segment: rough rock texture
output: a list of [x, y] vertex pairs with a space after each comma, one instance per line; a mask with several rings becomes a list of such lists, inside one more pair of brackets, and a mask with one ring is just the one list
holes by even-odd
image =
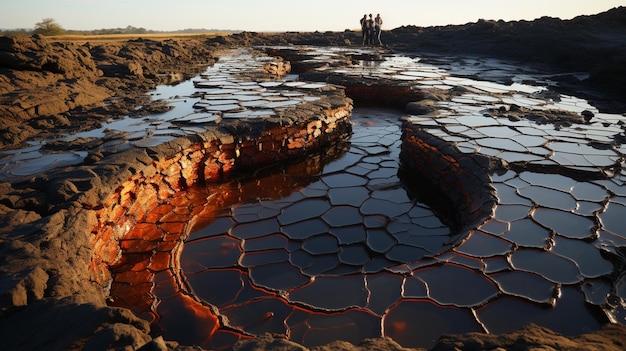
[[[103, 200], [123, 193], [123, 184], [137, 174], [155, 172], [154, 165], [162, 154], [141, 150], [125, 153], [114, 165], [96, 157], [92, 167], [40, 174], [0, 183], [0, 337], [3, 349], [137, 349], [143, 346], [150, 349], [184, 349], [175, 343], [152, 336], [146, 322], [124, 309], [107, 306], [104, 293], [88, 268], [93, 258], [96, 240], [84, 234], [99, 224], [96, 210], [103, 210]], [[284, 33], [273, 35], [246, 33], [212, 39], [189, 38], [158, 41], [145, 39], [100, 43], [53, 42], [42, 37], [0, 37], [0, 147], [9, 148], [34, 137], [45, 137], [48, 133], [67, 132], [92, 128], [105, 119], [162, 108], [159, 104], [149, 104], [141, 111], [134, 108], [150, 101], [144, 93], [158, 84], [180, 81], [200, 72], [218, 56], [221, 47], [263, 44], [301, 44], [347, 46], [359, 42], [360, 33], [346, 31], [339, 33]], [[614, 102], [624, 104], [626, 50], [623, 39], [626, 34], [626, 8], [621, 7], [603, 14], [580, 17], [570, 21], [545, 18], [530, 22], [481, 21], [461, 26], [424, 28], [404, 27], [385, 32], [385, 43], [395, 50], [422, 52], [475, 54], [507, 58], [551, 66], [564, 86], [576, 84], [587, 87], [589, 94], [609, 106]], [[594, 349], [623, 350], [626, 346], [626, 327], [611, 324], [596, 332], [572, 338], [532, 325], [515, 333], [500, 335], [473, 334], [442, 336], [434, 350], [590, 350]], [[302, 346], [274, 337], [265, 335], [237, 345], [238, 350], [272, 349], [277, 350], [305, 350]], [[341, 341], [314, 350], [345, 349], [405, 350], [391, 340], [375, 338], [356, 346]], [[429, 111], [428, 102], [409, 106], [417, 111]], [[567, 72], [587, 72], [589, 77], [580, 81]], [[193, 144], [189, 139], [186, 145], [170, 144], [170, 150], [178, 151]], [[515, 114], [510, 111], [491, 111], [495, 114]], [[402, 97], [396, 104], [410, 102]], [[98, 247], [100, 255], [108, 249]]]
[[412, 174], [412, 178], [429, 178], [423, 180], [441, 190], [458, 207], [452, 211], [455, 217], [454, 222], [461, 228], [474, 226], [490, 212], [496, 202], [495, 197], [489, 186], [490, 182], [486, 170], [495, 171], [502, 169], [500, 161], [482, 156], [467, 156], [461, 152], [453, 145], [448, 145], [443, 141], [412, 125], [408, 124], [404, 126], [403, 132], [400, 158], [406, 171]]
[[[495, 351], [591, 351], [597, 350], [610, 351], [624, 350], [626, 346], [626, 340], [623, 327], [616, 325], [607, 325], [597, 332], [581, 335], [577, 337], [566, 337], [549, 329], [531, 324], [515, 332], [498, 335], [488, 335], [481, 333], [470, 333], [458, 335], [442, 335], [430, 351], [482, 351], [486, 350]], [[425, 351], [421, 348], [404, 348], [390, 338], [367, 339], [356, 345], [350, 343], [339, 341], [322, 346], [307, 348], [284, 339], [267, 334], [264, 334], [252, 340], [240, 342], [234, 347], [235, 351], [269, 350], [310, 351], [342, 350], [349, 351], [373, 350], [386, 351]]]
[[531, 324], [518, 331], [511, 333], [499, 335], [487, 335], [480, 333], [469, 333], [462, 335], [445, 335], [440, 338], [437, 344], [431, 351], [449, 351], [464, 350], [468, 351], [489, 350], [532, 350], [536, 351], [567, 350], [585, 351], [598, 350], [612, 351], [622, 350], [626, 347], [623, 328], [616, 325], [607, 325], [597, 332], [569, 338], [540, 326]]
[[71, 297], [61, 299], [46, 299], [33, 302], [21, 312], [5, 317], [0, 325], [0, 335], [3, 341], [3, 348], [8, 350], [27, 349], [33, 350], [40, 349], [60, 350], [78, 348], [89, 350], [118, 349], [137, 349], [151, 340], [148, 323], [144, 320], [137, 318], [128, 309], [112, 308], [83, 301], [78, 301]]
[[107, 42], [98, 44], [66, 42], [53, 42], [41, 36], [27, 37], [0, 37], [0, 133], [0, 146], [4, 147], [18, 144], [35, 135], [62, 129], [69, 130], [78, 130], [91, 128], [104, 119], [129, 114], [137, 105], [148, 103], [147, 97], [142, 93], [158, 85], [181, 81], [202, 71], [203, 67], [215, 60], [211, 55], [211, 46], [200, 40], [193, 39], [156, 41], [139, 39], [126, 42]]
[[327, 345], [308, 348], [302, 346], [285, 339], [267, 334], [263, 334], [252, 340], [240, 342], [232, 349], [236, 351], [274, 350], [291, 351], [333, 351], [337, 350], [344, 351], [362, 351], [369, 350], [392, 351], [422, 351], [425, 349], [405, 348], [389, 338], [366, 339], [357, 345], [343, 341], [336, 341]]

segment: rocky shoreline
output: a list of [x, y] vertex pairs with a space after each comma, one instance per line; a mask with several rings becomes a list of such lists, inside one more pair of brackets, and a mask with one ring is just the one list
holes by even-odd
[[[107, 155], [92, 152], [86, 163], [102, 165], [95, 169], [76, 169], [71, 172], [50, 172], [0, 182], [0, 338], [8, 349], [191, 349], [200, 349], [163, 340], [147, 323], [126, 309], [107, 306], [105, 293], [96, 285], [89, 269], [94, 244], [82, 229], [96, 227], [95, 220], [83, 210], [97, 209], [118, 186], [161, 156], [129, 151], [107, 166]], [[43, 37], [0, 37], [0, 134], [0, 147], [9, 150], [31, 139], [91, 129], [110, 118], [166, 111], [169, 107], [145, 94], [158, 85], [183, 81], [200, 73], [218, 60], [224, 49], [263, 45], [303, 45], [348, 46], [358, 42], [361, 34], [348, 31], [339, 33], [282, 33], [276, 34], [244, 33], [218, 38], [175, 38], [168, 40], [137, 39], [129, 41], [85, 44], [53, 42]], [[625, 105], [623, 93], [626, 88], [626, 48], [620, 41], [626, 34], [625, 7], [594, 16], [585, 16], [569, 21], [544, 18], [531, 22], [504, 22], [486, 21], [460, 26], [426, 28], [402, 27], [385, 33], [387, 49], [399, 52], [469, 55], [510, 59], [543, 67], [562, 83], [562, 89], [581, 91], [608, 110]], [[626, 328], [618, 324], [608, 324], [597, 332], [569, 338], [533, 324], [515, 333], [499, 335], [469, 334], [441, 337], [433, 350], [536, 349], [590, 350], [594, 349], [621, 350], [626, 346]], [[269, 335], [238, 344], [237, 349], [306, 349], [301, 346]], [[375, 339], [357, 346], [340, 342], [315, 349], [356, 349], [404, 350], [390, 339]], [[163, 154], [188, 147], [185, 143], [169, 144]]]

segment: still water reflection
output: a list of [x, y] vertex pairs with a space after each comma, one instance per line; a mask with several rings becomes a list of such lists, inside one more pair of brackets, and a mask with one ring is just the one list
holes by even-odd
[[[278, 333], [311, 347], [337, 340], [356, 342], [368, 337], [389, 336], [406, 346], [429, 347], [435, 334], [476, 331], [507, 332], [532, 321], [570, 335], [597, 329], [607, 319], [601, 311], [611, 284], [606, 278], [614, 268], [593, 242], [597, 224], [586, 216], [572, 213], [584, 199], [593, 200], [588, 188], [567, 177], [526, 172], [517, 175], [512, 172], [493, 177], [499, 204], [491, 219], [472, 232], [456, 233], [449, 228], [455, 226], [446, 216], [453, 204], [437, 201], [432, 192], [416, 192], [398, 175], [399, 143], [398, 112], [358, 107], [354, 112], [354, 135], [350, 142], [324, 154], [258, 172], [252, 177], [242, 177], [230, 182], [192, 190], [207, 194], [210, 205], [196, 204], [190, 235], [180, 256], [182, 291], [217, 309], [223, 324], [201, 344], [212, 347], [227, 347], [247, 334]], [[170, 324], [183, 317], [175, 298], [157, 295], [160, 321], [168, 338], [191, 343], [201, 337], [188, 329], [178, 332]], [[230, 194], [226, 198], [208, 194]]]
[[[602, 114], [578, 98], [562, 96], [557, 100], [541, 97], [546, 88], [520, 83], [531, 78], [505, 65], [494, 71], [495, 62], [468, 62], [467, 66], [455, 67], [457, 60], [441, 61], [466, 76], [501, 75], [512, 69], [518, 83], [507, 85], [451, 76], [447, 71], [405, 57], [334, 73], [382, 77], [394, 76], [399, 80], [415, 83], [416, 89], [463, 87], [468, 92], [449, 101], [438, 102], [440, 116], [413, 116], [407, 119], [464, 152], [495, 156], [516, 166], [491, 177], [498, 201], [493, 214], [475, 229], [456, 234], [450, 214], [452, 205], [426, 189], [417, 190], [398, 173], [400, 130], [397, 111], [362, 108], [354, 109], [354, 134], [350, 142], [328, 151], [223, 184], [191, 188], [173, 211], [189, 214], [191, 230], [180, 256], [180, 271], [157, 273], [154, 280], [155, 322], [163, 328], [166, 338], [215, 348], [228, 347], [240, 339], [266, 332], [281, 334], [310, 347], [341, 339], [357, 343], [367, 337], [389, 336], [407, 347], [429, 347], [440, 334], [477, 331], [508, 332], [533, 322], [570, 336], [594, 330], [607, 321], [624, 322], [625, 280], [615, 259], [626, 244], [623, 222], [626, 206], [623, 169], [614, 168], [623, 158], [623, 147], [614, 142], [623, 130], [618, 123], [624, 117]], [[539, 109], [592, 110], [596, 115], [590, 124], [564, 127], [490, 116], [483, 110], [512, 104]]]
[[[353, 113], [353, 135], [349, 142], [325, 153], [256, 172], [253, 177], [243, 176], [225, 184], [212, 185], [192, 191], [229, 195], [209, 196], [210, 205], [194, 211], [191, 230], [180, 257], [182, 278], [186, 283], [188, 293], [217, 308], [227, 321], [227, 326], [249, 333], [274, 332], [290, 335], [293, 340], [310, 345], [337, 340], [359, 341], [364, 338], [382, 336], [381, 320], [402, 297], [403, 275], [391, 274], [396, 270], [408, 272], [407, 263], [435, 256], [461, 238], [450, 229], [447, 215], [453, 207], [430, 189], [420, 192], [416, 186], [407, 186], [399, 173], [400, 113], [392, 110], [359, 107]], [[158, 313], [170, 319], [176, 319], [177, 310], [165, 299], [159, 303]], [[472, 283], [471, 273], [460, 279], [462, 268], [451, 267], [437, 274], [457, 275], [456, 282]], [[189, 340], [188, 332], [176, 334], [164, 325], [167, 337], [184, 342]], [[434, 282], [432, 289], [446, 302], [445, 287]], [[498, 291], [491, 282], [474, 289]], [[467, 296], [468, 304], [484, 300], [478, 292], [475, 297]], [[208, 345], [219, 344], [221, 332]], [[268, 312], [272, 317], [260, 324]]]

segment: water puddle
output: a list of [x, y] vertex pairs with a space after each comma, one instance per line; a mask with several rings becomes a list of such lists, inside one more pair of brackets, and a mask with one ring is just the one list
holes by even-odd
[[[209, 194], [234, 194], [229, 202], [190, 204], [184, 205], [195, 209], [191, 221], [195, 223], [180, 255], [181, 277], [186, 283], [188, 293], [217, 308], [228, 319], [228, 326], [250, 333], [277, 332], [293, 336], [298, 326], [318, 324], [319, 331], [340, 328], [353, 324], [358, 331], [350, 339], [356, 342], [362, 338], [380, 336], [379, 321], [400, 296], [403, 277], [388, 274], [389, 270], [408, 268], [394, 268], [432, 256], [452, 245], [458, 237], [446, 223], [450, 220], [436, 213], [449, 207], [431, 194], [421, 194], [406, 185], [399, 175], [400, 113], [389, 110], [360, 108], [353, 111], [353, 136], [347, 143], [330, 152], [281, 166], [274, 170], [261, 170], [253, 177], [239, 178], [228, 183], [192, 190]], [[179, 320], [177, 309], [165, 299], [159, 303], [158, 313]], [[393, 280], [398, 287], [397, 291], [386, 290], [384, 284], [374, 288], [383, 277]], [[189, 332], [174, 334], [168, 330], [165, 336], [183, 342], [189, 341]], [[267, 321], [259, 324], [269, 312], [278, 322]], [[315, 321], [332, 311], [333, 319]], [[307, 331], [300, 343], [309, 340], [311, 331]]]
[[[583, 100], [550, 92], [550, 78], [496, 61], [446, 58], [421, 62], [419, 58], [396, 55], [337, 69], [330, 65], [319, 65], [321, 73], [391, 79], [421, 91], [463, 91], [458, 97], [436, 103], [436, 116], [407, 116], [397, 110], [358, 106], [353, 112], [353, 135], [349, 140], [325, 151], [270, 167], [249, 170], [222, 184], [196, 185], [155, 206], [146, 223], [139, 223], [120, 244], [126, 250], [122, 264], [112, 268], [115, 278], [111, 291], [112, 304], [128, 307], [160, 328], [167, 339], [219, 349], [264, 332], [280, 334], [309, 347], [344, 340], [356, 343], [365, 338], [389, 336], [405, 347], [429, 347], [440, 334], [479, 331], [497, 333], [513, 331], [533, 322], [570, 336], [597, 329], [608, 321], [624, 323], [625, 291], [619, 258], [626, 242], [623, 219], [626, 214], [623, 132], [625, 116], [603, 114]], [[299, 82], [295, 76], [279, 82], [247, 82], [232, 78], [242, 67], [223, 61], [190, 87], [186, 97], [171, 99], [182, 105], [160, 122], [189, 134], [218, 119], [253, 119], [297, 102], [316, 98], [306, 90], [323, 88], [323, 83]], [[497, 204], [470, 229], [457, 222], [457, 207], [438, 189], [404, 174], [400, 168], [401, 118], [441, 148], [489, 162], [477, 155], [496, 157], [506, 166], [489, 176]], [[557, 110], [568, 118], [585, 110], [595, 115], [590, 121], [541, 120], [530, 116]], [[309, 47], [311, 59], [333, 60], [342, 50]], [[459, 175], [446, 169], [436, 174], [447, 179]], [[467, 185], [477, 198], [480, 190]], [[234, 60], [245, 66], [246, 56]]]

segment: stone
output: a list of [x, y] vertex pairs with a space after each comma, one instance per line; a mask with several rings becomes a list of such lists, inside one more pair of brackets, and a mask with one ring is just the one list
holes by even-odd
[[578, 337], [569, 338], [545, 328], [531, 324], [518, 331], [511, 333], [496, 335], [488, 335], [480, 333], [470, 333], [463, 335], [445, 335], [440, 337], [432, 351], [445, 351], [458, 349], [467, 350], [489, 350], [498, 348], [509, 349], [542, 350], [594, 350], [601, 349], [609, 351], [620, 350], [624, 347], [624, 335], [615, 334], [616, 325], [608, 325], [601, 329], [598, 333], [584, 334]]
[[[178, 349], [178, 347], [170, 347], [174, 345], [168, 345], [165, 341], [161, 336], [160, 336], [153, 339], [138, 349], [136, 350], [139, 351], [166, 351], [170, 349]], [[189, 349], [193, 349], [190, 346]]]
[[149, 343], [150, 337], [143, 332], [127, 324], [119, 323], [114, 323], [99, 330], [86, 342], [82, 349], [87, 351], [88, 350], [116, 349], [125, 348], [137, 349]]
[[298, 344], [281, 337], [276, 337], [268, 333], [265, 333], [252, 340], [239, 342], [232, 347], [234, 351], [272, 350], [283, 351], [306, 351], [308, 349]]
[[128, 63], [128, 70], [130, 74], [135, 76], [142, 77], [143, 77], [143, 69], [141, 66], [141, 64], [139, 64], [136, 62], [132, 62]]
[[583, 117], [585, 121], [585, 122], [589, 123], [594, 116], [595, 116], [594, 113], [588, 110], [584, 110], [581, 114]]
[[419, 101], [409, 102], [405, 107], [405, 111], [410, 114], [419, 115], [425, 115], [436, 116], [439, 114], [438, 109], [436, 106], [436, 102], [432, 100], [421, 100]]
[[60, 349], [64, 349], [72, 347], [82, 347], [89, 337], [105, 326], [121, 323], [126, 324], [122, 329], [129, 330], [135, 329], [139, 334], [135, 334], [142, 340], [139, 346], [148, 341], [145, 336], [148, 330], [148, 325], [146, 321], [137, 318], [130, 311], [93, 305], [68, 298], [61, 299], [47, 298], [30, 304], [19, 313], [3, 318], [0, 330], [0, 336], [4, 341], [4, 347], [11, 349], [37, 349], [50, 347]]
[[[49, 275], [40, 267], [36, 267], [29, 272], [21, 272], [12, 277], [3, 277], [4, 282], [2, 286], [13, 286], [10, 290], [4, 292], [1, 296], [2, 301], [0, 304], [2, 306], [2, 310], [26, 306], [34, 301], [42, 299], [47, 286]], [[10, 279], [13, 280], [9, 283], [5, 282]]]

